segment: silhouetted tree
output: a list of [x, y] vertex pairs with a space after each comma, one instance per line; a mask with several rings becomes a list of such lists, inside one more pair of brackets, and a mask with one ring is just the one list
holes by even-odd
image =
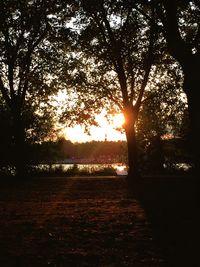
[[[83, 58], [82, 62], [79, 64], [78, 71], [74, 73], [74, 83], [79, 93], [81, 92], [88, 101], [81, 100], [85, 111], [92, 109], [96, 105], [102, 106], [102, 98], [105, 107], [111, 108], [110, 102], [113, 108], [123, 113], [125, 117], [125, 122], [124, 127], [127, 139], [128, 151], [129, 176], [132, 180], [137, 179], [139, 175], [137, 146], [136, 137], [135, 126], [150, 73], [154, 59], [153, 52], [154, 48], [153, 46], [156, 42], [156, 35], [154, 25], [148, 23], [138, 11], [128, 4], [124, 5], [119, 1], [91, 1], [80, 1], [80, 8], [75, 23], [79, 24], [79, 41], [76, 45], [80, 52], [76, 57]], [[154, 9], [148, 11], [153, 17]]]
[[155, 83], [156, 88], [152, 87], [151, 94], [153, 93], [154, 97], [152, 98], [143, 105], [138, 119], [137, 126], [138, 137], [140, 145], [141, 154], [147, 163], [148, 167], [152, 168], [153, 171], [155, 171], [163, 168], [164, 158], [164, 152], [162, 146], [162, 139], [167, 138], [180, 137], [183, 131], [182, 128], [182, 123], [187, 107], [186, 103], [185, 96], [182, 92], [182, 78], [180, 78], [180, 71], [178, 66], [174, 62], [171, 58], [167, 57], [165, 59], [160, 57], [160, 62], [157, 62], [157, 67], [161, 70], [162, 75], [157, 83]]
[[[33, 102], [37, 109], [38, 115], [45, 114], [41, 111], [46, 104], [41, 104], [41, 100], [47, 101], [49, 95], [55, 92], [56, 88], [53, 76], [57, 67], [56, 48], [52, 44], [51, 40], [52, 36], [51, 34], [54, 28], [54, 34], [55, 36], [61, 24], [60, 19], [64, 7], [66, 17], [68, 13], [68, 1], [38, 1], [9, 0], [0, 2], [0, 90], [4, 101], [11, 114], [11, 121], [15, 147], [15, 164], [18, 175], [23, 175], [25, 170], [26, 158], [25, 151], [26, 129], [26, 118], [27, 108], [30, 107], [33, 109]], [[31, 128], [28, 133], [31, 134]]]
[[184, 76], [184, 80], [183, 89], [187, 96], [188, 106], [188, 111], [190, 122], [190, 137], [191, 145], [194, 155], [194, 160], [196, 168], [200, 171], [200, 142], [199, 135], [200, 131], [199, 116], [199, 103], [200, 69], [200, 4], [198, 0], [191, 1], [187, 0], [183, 1], [176, 0], [172, 1], [164, 0], [154, 2], [157, 10], [157, 13], [162, 23], [167, 44], [168, 51], [179, 63], [182, 69]]

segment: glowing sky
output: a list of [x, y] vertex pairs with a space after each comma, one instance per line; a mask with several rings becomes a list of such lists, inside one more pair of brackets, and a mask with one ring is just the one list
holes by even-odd
[[89, 135], [85, 133], [83, 128], [79, 125], [76, 126], [72, 128], [66, 128], [62, 131], [66, 139], [71, 141], [74, 142], [85, 142], [94, 140], [99, 141], [104, 141], [105, 139], [109, 141], [112, 141], [125, 140], [125, 134], [120, 132], [121, 131], [116, 130], [117, 127], [121, 127], [123, 123], [124, 119], [122, 114], [117, 114], [113, 116], [112, 122], [109, 123], [105, 117], [103, 112], [99, 116], [98, 114], [96, 119], [99, 125], [99, 127], [91, 126], [90, 129], [90, 135]]
[[[93, 126], [90, 127], [90, 135], [89, 135], [83, 131], [85, 130], [79, 125], [74, 126], [76, 127], [67, 128], [67, 127], [62, 129], [61, 134], [64, 135], [65, 139], [74, 142], [85, 142], [94, 140], [97, 141], [102, 141], [106, 140], [111, 141], [126, 140], [125, 135], [125, 134], [118, 130], [116, 129], [122, 127], [124, 120], [124, 118], [122, 114], [115, 114], [112, 116], [110, 121], [107, 120], [105, 116], [107, 111], [103, 110], [100, 114], [96, 116], [96, 120], [99, 125], [99, 127]], [[61, 90], [58, 93], [53, 99], [52, 104], [56, 106], [57, 106], [58, 110], [57, 112], [60, 113], [62, 109], [58, 107], [63, 107], [65, 105], [66, 97], [67, 96], [66, 92]]]

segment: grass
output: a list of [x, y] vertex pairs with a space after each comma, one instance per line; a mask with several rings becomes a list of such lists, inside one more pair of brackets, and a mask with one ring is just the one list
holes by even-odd
[[117, 267], [134, 266], [138, 267], [153, 266], [157, 267], [163, 266], [163, 259], [159, 249], [156, 245], [144, 211], [139, 202], [135, 199], [129, 196], [124, 178], [110, 177], [105, 177], [92, 179], [88, 177], [70, 178], [52, 178], [42, 179], [30, 179], [26, 181], [10, 181], [0, 180], [0, 189], [0, 266], [5, 267], [11, 267], [15, 266], [26, 267], [58, 266], [81, 267], [113, 266]]
[[134, 189], [127, 188], [125, 178], [117, 177], [100, 177], [87, 176], [83, 177], [51, 177], [44, 179], [33, 178], [21, 181], [13, 179], [0, 179], [0, 266], [5, 267], [21, 266], [40, 267], [44, 266], [95, 267], [174, 267], [199, 266], [198, 250], [199, 246], [199, 221], [198, 217], [199, 209], [199, 187], [196, 180], [191, 177], [153, 177], [144, 177]]

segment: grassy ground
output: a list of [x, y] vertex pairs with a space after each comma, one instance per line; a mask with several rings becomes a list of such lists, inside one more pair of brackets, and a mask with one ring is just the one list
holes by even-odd
[[[9, 266], [32, 267], [52, 266], [81, 267], [85, 266], [112, 267], [121, 267], [126, 266], [135, 267], [188, 266], [192, 267], [197, 266], [194, 251], [196, 247], [194, 235], [196, 230], [196, 200], [196, 187], [189, 186], [193, 183], [185, 181], [180, 188], [180, 181], [172, 181], [166, 180], [162, 181], [149, 178], [144, 179], [134, 194], [127, 189], [125, 179], [120, 177], [95, 177], [67, 178], [53, 178], [33, 179], [26, 181], [7, 181], [0, 179], [0, 266], [5, 267]], [[190, 258], [190, 264], [184, 265]], [[187, 195], [184, 194], [187, 188]]]

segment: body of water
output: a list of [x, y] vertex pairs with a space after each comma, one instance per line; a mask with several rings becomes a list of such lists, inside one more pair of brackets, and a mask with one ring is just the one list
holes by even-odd
[[42, 170], [53, 170], [60, 169], [65, 172], [65, 171], [69, 171], [71, 169], [78, 168], [78, 170], [83, 171], [90, 173], [98, 171], [102, 171], [106, 169], [112, 169], [116, 171], [116, 174], [121, 175], [126, 175], [127, 173], [127, 167], [126, 165], [121, 163], [105, 164], [69, 164], [63, 163], [65, 164], [38, 164], [37, 167]]

